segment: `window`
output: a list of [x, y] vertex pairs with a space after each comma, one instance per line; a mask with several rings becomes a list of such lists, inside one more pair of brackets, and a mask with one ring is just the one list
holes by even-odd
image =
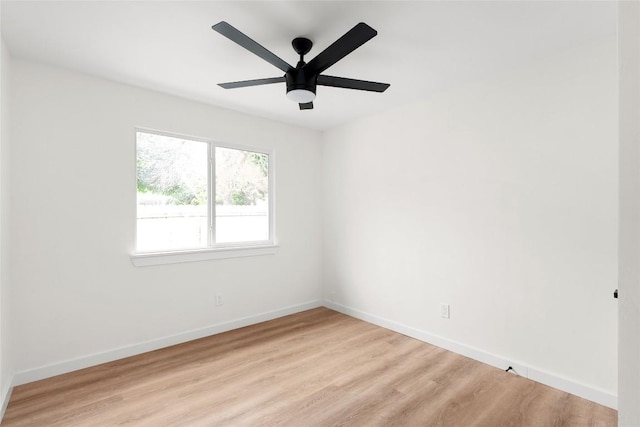
[[269, 152], [222, 145], [207, 140], [139, 130], [136, 134], [137, 170], [137, 218], [136, 253], [149, 253], [244, 247], [273, 244], [271, 185], [272, 160]]

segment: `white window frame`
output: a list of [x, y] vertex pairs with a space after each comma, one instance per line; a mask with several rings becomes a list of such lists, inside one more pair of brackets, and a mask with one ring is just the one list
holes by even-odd
[[[207, 207], [208, 217], [208, 244], [206, 248], [179, 250], [169, 250], [158, 252], [134, 252], [131, 256], [131, 260], [136, 267], [198, 261], [274, 254], [278, 247], [276, 237], [275, 204], [275, 159], [274, 150], [237, 144], [224, 143], [212, 139], [162, 131], [146, 128], [136, 127], [134, 131], [134, 149], [135, 153], [134, 162], [136, 184], [131, 187], [135, 190], [137, 186], [137, 134], [139, 132], [181, 139], [207, 143], [208, 159], [208, 182], [207, 195], [209, 203]], [[220, 243], [215, 243], [216, 231], [215, 176], [215, 151], [216, 147], [247, 151], [268, 155], [268, 229], [269, 240]], [[137, 248], [137, 207], [136, 210], [134, 244], [134, 248]]]

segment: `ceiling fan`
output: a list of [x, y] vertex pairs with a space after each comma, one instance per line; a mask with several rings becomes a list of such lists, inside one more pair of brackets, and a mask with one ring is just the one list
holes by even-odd
[[364, 23], [359, 23], [310, 61], [305, 64], [304, 57], [311, 49], [313, 44], [311, 40], [301, 37], [293, 39], [292, 43], [293, 49], [299, 54], [300, 59], [295, 68], [226, 22], [222, 21], [212, 26], [212, 29], [283, 71], [286, 75], [278, 77], [223, 83], [219, 84], [222, 88], [228, 89], [277, 83], [285, 82], [288, 98], [299, 104], [300, 110], [313, 109], [313, 101], [316, 95], [316, 85], [327, 86], [377, 92], [384, 92], [391, 84], [324, 75], [321, 73], [372, 38], [377, 35], [377, 31]]

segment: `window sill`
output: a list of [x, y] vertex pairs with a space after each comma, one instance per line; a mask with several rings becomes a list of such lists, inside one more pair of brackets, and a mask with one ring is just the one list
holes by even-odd
[[276, 254], [279, 245], [265, 245], [263, 246], [250, 246], [209, 249], [168, 252], [149, 253], [131, 254], [131, 260], [135, 267], [138, 267], [201, 261], [241, 257], [258, 256]]

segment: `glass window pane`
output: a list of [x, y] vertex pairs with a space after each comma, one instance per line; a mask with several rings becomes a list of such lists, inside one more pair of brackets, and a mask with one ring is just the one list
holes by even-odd
[[215, 165], [216, 175], [215, 179], [216, 209], [216, 243], [222, 243], [256, 241], [264, 241], [269, 240], [268, 172], [269, 158], [267, 154], [228, 148], [215, 147]]
[[208, 199], [208, 143], [140, 132], [137, 132], [137, 252], [144, 252], [204, 248], [208, 246]]

